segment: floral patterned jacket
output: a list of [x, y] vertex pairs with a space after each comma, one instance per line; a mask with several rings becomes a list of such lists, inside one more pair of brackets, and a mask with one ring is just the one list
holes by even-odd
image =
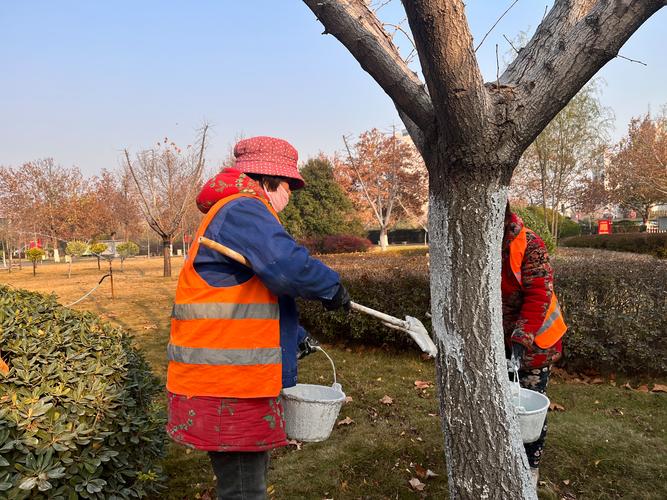
[[535, 334], [543, 324], [553, 291], [553, 271], [545, 244], [539, 236], [526, 227], [527, 245], [522, 265], [522, 285], [512, 273], [509, 263], [509, 246], [524, 226], [522, 219], [514, 213], [506, 219], [502, 248], [502, 277], [501, 281], [504, 335], [508, 358], [512, 342], [522, 344], [526, 348], [521, 365], [523, 369], [540, 368], [551, 364], [562, 357], [562, 339], [548, 349], [540, 349], [534, 342]]

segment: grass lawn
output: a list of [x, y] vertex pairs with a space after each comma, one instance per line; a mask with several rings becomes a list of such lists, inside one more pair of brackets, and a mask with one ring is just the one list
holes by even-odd
[[[434, 362], [422, 360], [416, 351], [400, 353], [342, 346], [324, 346], [336, 363], [339, 381], [351, 401], [342, 408], [339, 423], [348, 416], [353, 422], [336, 426], [331, 438], [323, 443], [296, 445], [275, 452], [271, 463], [270, 490], [272, 498], [442, 498], [447, 496], [446, 474], [435, 387], [416, 389], [415, 380], [434, 382]], [[648, 393], [620, 388], [626, 380], [606, 381], [595, 385], [569, 382], [555, 377], [548, 393], [552, 401], [561, 405], [566, 410], [549, 413], [550, 430], [541, 478], [540, 497], [548, 499], [598, 498], [667, 499], [667, 394]], [[111, 300], [108, 279], [92, 296], [73, 307], [93, 311], [133, 332], [136, 345], [142, 349], [157, 375], [164, 379], [166, 366], [165, 354], [169, 331], [169, 314], [181, 258], [173, 258], [174, 278], [162, 278], [162, 259], [135, 258], [126, 262], [124, 273], [114, 273], [115, 300]], [[0, 275], [0, 282], [42, 292], [55, 292], [65, 304], [77, 299], [94, 286], [101, 275], [96, 261], [75, 262], [69, 280], [65, 264], [39, 265], [36, 278], [29, 268]], [[165, 463], [169, 488], [161, 498], [209, 498], [213, 477], [205, 454], [170, 445]], [[331, 366], [324, 356], [316, 353], [300, 362], [301, 382], [331, 384]], [[423, 492], [415, 492], [407, 481], [416, 477], [426, 484]], [[424, 478], [427, 468], [438, 476]], [[656, 381], [632, 381], [635, 388], [640, 382], [651, 384]]]

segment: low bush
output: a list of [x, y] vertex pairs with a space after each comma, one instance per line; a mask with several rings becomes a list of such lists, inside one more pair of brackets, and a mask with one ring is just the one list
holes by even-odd
[[160, 490], [161, 469], [158, 464], [165, 446], [164, 419], [155, 402], [162, 389], [143, 358], [130, 344], [130, 338], [122, 331], [102, 322], [92, 313], [82, 313], [60, 306], [54, 297], [4, 287], [0, 288], [0, 349], [11, 371], [5, 376], [0, 375], [0, 497], [16, 499], [29, 498], [68, 499], [77, 498], [110, 498], [121, 499], [142, 497]]
[[562, 246], [583, 248], [581, 247], [593, 248], [653, 255], [662, 258], [667, 258], [667, 233], [626, 233], [624, 234], [594, 235], [590, 235], [568, 238], [561, 241]]
[[518, 207], [511, 209], [523, 220], [524, 225], [539, 235], [544, 242], [550, 255], [555, 252], [555, 243], [553, 237], [542, 216], [536, 212], [530, 207], [526, 208]]
[[372, 246], [371, 242], [367, 239], [352, 235], [329, 235], [324, 237], [308, 238], [300, 241], [312, 254], [335, 254], [342, 253], [365, 252]]
[[[564, 342], [565, 352], [564, 365], [569, 368], [663, 375], [667, 374], [667, 271], [667, 263], [648, 256], [628, 255], [584, 249], [565, 249], [553, 260], [556, 276], [556, 289], [569, 329]], [[431, 323], [425, 313], [431, 308], [426, 256], [416, 253], [387, 252], [356, 256], [328, 256], [323, 259], [341, 274], [344, 283], [355, 301], [401, 318], [407, 314], [418, 317], [431, 332]], [[417, 348], [406, 334], [382, 326], [378, 320], [359, 313], [326, 313], [318, 302], [302, 302], [302, 322], [315, 338], [326, 341], [340, 341], [398, 348]]]

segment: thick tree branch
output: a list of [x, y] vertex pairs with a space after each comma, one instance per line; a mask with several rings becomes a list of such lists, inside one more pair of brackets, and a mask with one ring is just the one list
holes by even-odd
[[617, 56], [619, 50], [628, 39], [649, 17], [666, 4], [666, 0], [556, 0], [554, 6], [539, 26], [535, 34], [500, 78], [500, 84], [516, 87], [522, 112], [517, 113], [516, 125], [517, 135], [514, 139], [519, 149], [525, 148], [581, 88], [610, 60]]
[[361, 65], [363, 69], [371, 75], [391, 98], [399, 111], [404, 113], [428, 136], [434, 128], [435, 120], [432, 103], [424, 85], [402, 59], [396, 47], [373, 12], [368, 7], [363, 0], [304, 0], [305, 4], [310, 8], [325, 27], [327, 33], [334, 35], [351, 53]]
[[471, 36], [464, 11], [465, 7], [462, 0], [402, 0], [419, 54], [420, 60], [440, 127], [448, 145], [465, 144], [480, 133], [487, 124], [489, 113], [489, 97], [476, 59]]

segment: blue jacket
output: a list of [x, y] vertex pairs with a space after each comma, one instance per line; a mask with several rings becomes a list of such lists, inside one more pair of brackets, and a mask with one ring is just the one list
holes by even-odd
[[332, 299], [338, 289], [340, 281], [338, 274], [320, 261], [311, 257], [305, 248], [297, 244], [261, 201], [253, 198], [239, 198], [228, 203], [217, 213], [205, 231], [204, 236], [220, 243], [244, 255], [252, 263], [252, 270], [200, 244], [193, 267], [209, 285], [218, 287], [231, 286], [247, 281], [256, 273], [265, 286], [278, 297], [280, 316], [280, 338], [282, 350], [282, 387], [291, 387], [297, 383], [297, 346], [306, 335], [306, 331], [298, 324], [298, 311], [294, 298], [301, 297], [308, 299]]

